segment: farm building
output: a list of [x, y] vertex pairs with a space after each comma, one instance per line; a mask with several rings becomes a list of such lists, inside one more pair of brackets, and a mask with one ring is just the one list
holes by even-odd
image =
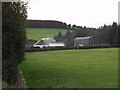
[[54, 41], [56, 40], [52, 38], [42, 38], [41, 40], [36, 42], [34, 45], [34, 47], [38, 47], [42, 48], [47, 47], [61, 47], [65, 46], [64, 43]]
[[89, 46], [106, 46], [111, 45], [106, 41], [102, 40], [97, 37], [93, 36], [88, 36], [90, 37], [78, 37], [74, 39], [74, 47], [78, 47]]
[[37, 41], [34, 45], [34, 47], [38, 47], [42, 48], [45, 47], [49, 47], [49, 44], [48, 43], [43, 41], [44, 40], [41, 40]]

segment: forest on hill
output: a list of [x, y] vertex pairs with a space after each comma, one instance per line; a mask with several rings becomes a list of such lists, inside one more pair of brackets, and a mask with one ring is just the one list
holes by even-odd
[[59, 32], [58, 34], [53, 37], [57, 40], [56, 41], [60, 42], [63, 41], [64, 41], [64, 43], [68, 46], [73, 46], [74, 42], [74, 39], [77, 37], [83, 37], [92, 36], [97, 37], [102, 40], [106, 41], [113, 46], [120, 46], [120, 34], [119, 36], [120, 32], [120, 25], [119, 25], [115, 22], [114, 21], [112, 25], [105, 25], [98, 28], [90, 28], [83, 26], [85, 27], [80, 26], [82, 27], [77, 28], [77, 26], [75, 27], [74, 25], [74, 29], [72, 26], [73, 32], [71, 32], [68, 30], [65, 35], [61, 35], [63, 34]]
[[[78, 29], [82, 28], [82, 26], [74, 25], [76, 24], [70, 25], [72, 24], [66, 24], [65, 22], [52, 20], [27, 20], [27, 26], [25, 27], [30, 28], [58, 28], [65, 29], [69, 29], [73, 30], [74, 29]], [[92, 28], [90, 29], [94, 29], [96, 28]], [[86, 26], [83, 27], [86, 28]]]
[[66, 29], [66, 25], [67, 27], [66, 23], [60, 22], [60, 21], [46, 20], [27, 20], [27, 28], [59, 28]]

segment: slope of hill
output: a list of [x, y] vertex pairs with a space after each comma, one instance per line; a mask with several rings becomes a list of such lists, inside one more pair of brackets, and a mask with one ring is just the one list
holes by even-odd
[[48, 28], [26, 28], [26, 33], [28, 34], [26, 34], [28, 39], [39, 40], [42, 38], [47, 37], [54, 37], [54, 35], [58, 34], [60, 31], [63, 35], [64, 34], [67, 32], [67, 29], [62, 29]]

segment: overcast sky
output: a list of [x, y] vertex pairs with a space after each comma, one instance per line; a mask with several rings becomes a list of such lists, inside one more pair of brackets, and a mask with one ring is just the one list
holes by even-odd
[[116, 22], [118, 22], [118, 3], [120, 0], [30, 0], [28, 6], [29, 6], [28, 13], [28, 19], [46, 20], [56, 20], [60, 21], [65, 22], [68, 24], [74, 24], [82, 26], [93, 27], [97, 27], [101, 26], [105, 24], [111, 24], [115, 21]]

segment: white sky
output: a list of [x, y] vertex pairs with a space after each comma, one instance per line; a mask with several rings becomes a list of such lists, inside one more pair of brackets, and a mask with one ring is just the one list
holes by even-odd
[[30, 0], [28, 5], [30, 9], [28, 9], [28, 19], [46, 20], [56, 20], [60, 21], [65, 22], [68, 24], [74, 24], [82, 26], [93, 27], [97, 27], [101, 26], [105, 24], [111, 24], [115, 21], [116, 22], [118, 22], [118, 3], [120, 0]]

